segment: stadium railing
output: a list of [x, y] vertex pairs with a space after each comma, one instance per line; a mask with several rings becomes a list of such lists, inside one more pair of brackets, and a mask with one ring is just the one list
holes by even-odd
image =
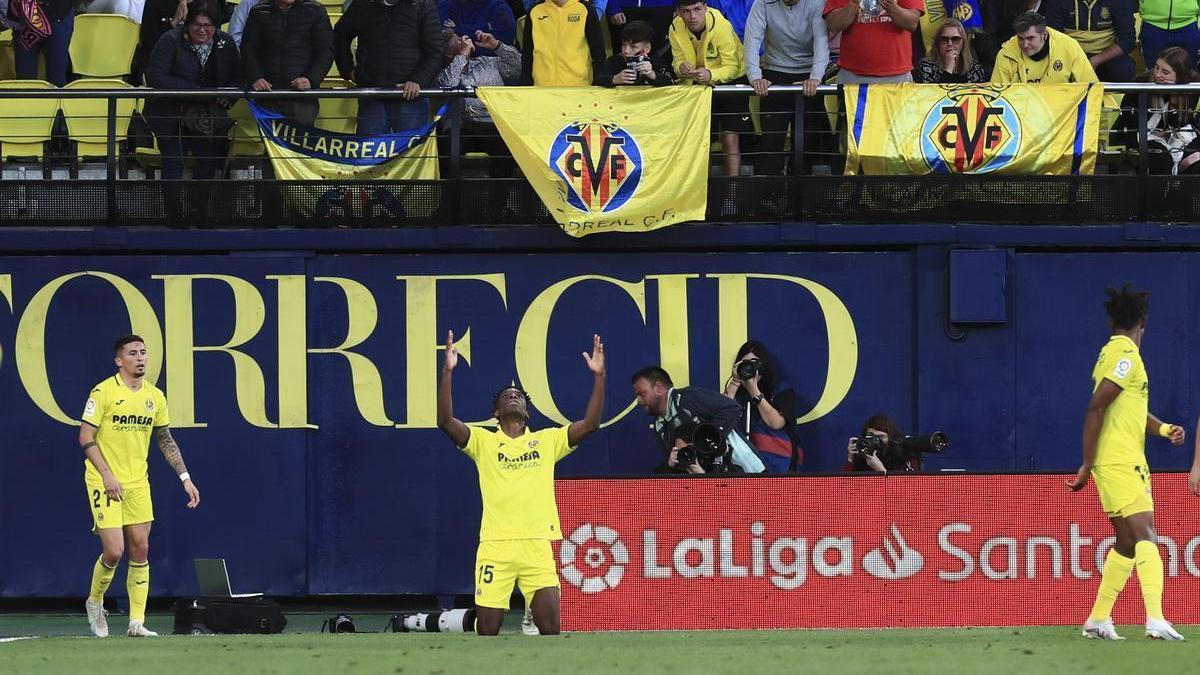
[[[496, 157], [464, 154], [463, 99], [473, 95], [470, 90], [422, 91], [434, 107], [450, 104], [440, 126], [439, 177], [435, 180], [377, 182], [344, 180], [284, 181], [274, 179], [252, 118], [239, 116], [220, 180], [156, 181], [157, 148], [150, 130], [138, 121], [146, 101], [157, 98], [211, 100], [214, 96], [269, 102], [273, 99], [396, 99], [401, 93], [387, 90], [327, 89], [298, 92], [73, 88], [50, 89], [0, 88], [0, 117], [19, 120], [23, 102], [56, 100], [74, 116], [55, 125], [46, 150], [31, 161], [11, 161], [0, 137], [0, 224], [23, 226], [74, 225], [164, 225], [238, 227], [435, 226], [445, 224], [492, 225], [548, 224], [553, 221], [518, 169], [509, 177], [490, 176]], [[707, 217], [710, 222], [993, 222], [1027, 224], [1143, 221], [1192, 222], [1200, 211], [1200, 177], [1151, 174], [1147, 125], [1152, 95], [1183, 93], [1200, 97], [1200, 85], [1106, 84], [1108, 92], [1134, 95], [1122, 104], [1137, 112], [1136, 147], [1122, 147], [1113, 129], [1104, 129], [1096, 173], [1083, 176], [996, 175], [842, 176], [845, 147], [840, 87], [824, 85], [812, 99], [802, 96], [800, 86], [773, 86], [770, 96], [789, 96], [792, 124], [782, 158], [787, 174], [759, 175], [770, 153], [755, 147], [764, 117], [747, 86], [716, 86], [715, 96], [747, 98], [755, 132], [742, 136], [742, 176], [726, 177], [714, 134]], [[330, 115], [317, 123], [341, 131], [353, 129], [353, 105], [329, 106]], [[196, 202], [176, 213], [165, 208], [179, 200]], [[100, 157], [82, 156], [85, 145]]]

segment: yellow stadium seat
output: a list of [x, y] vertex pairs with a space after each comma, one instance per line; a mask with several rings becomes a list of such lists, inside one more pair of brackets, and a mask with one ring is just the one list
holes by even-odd
[[[0, 98], [0, 158], [21, 157], [43, 158], [45, 144], [50, 141], [54, 122], [60, 106], [59, 98]], [[0, 89], [55, 89], [53, 84], [40, 80], [0, 80]]]
[[[358, 102], [356, 98], [349, 97], [345, 98], [320, 98], [320, 113], [316, 120], [316, 128], [345, 134], [354, 134], [356, 130], [356, 120], [358, 112]], [[338, 78], [326, 78], [321, 85], [321, 89], [349, 89], [354, 87], [349, 81]]]
[[0, 80], [16, 79], [12, 39], [13, 35], [11, 29], [0, 33]]
[[117, 77], [130, 73], [132, 60], [139, 38], [139, 25], [124, 15], [112, 14], [82, 14], [77, 16], [69, 48], [70, 57], [74, 72], [78, 75], [92, 77]]
[[230, 155], [242, 157], [256, 157], [264, 155], [266, 151], [262, 139], [259, 127], [250, 110], [247, 100], [243, 98], [236, 101], [228, 113], [235, 123], [233, 128]]
[[[108, 153], [107, 137], [108, 131], [108, 100], [102, 97], [92, 98], [64, 98], [61, 103], [70, 139], [76, 143], [76, 158], [93, 157], [106, 157]], [[117, 143], [123, 143], [127, 140], [130, 121], [139, 101], [133, 98], [116, 98], [116, 118], [115, 139]], [[135, 89], [130, 84], [118, 79], [80, 79], [67, 84], [63, 89]]]

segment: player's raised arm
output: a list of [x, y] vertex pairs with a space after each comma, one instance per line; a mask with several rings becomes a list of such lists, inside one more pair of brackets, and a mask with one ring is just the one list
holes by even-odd
[[1096, 457], [1097, 444], [1107, 409], [1122, 391], [1120, 386], [1108, 379], [1103, 379], [1092, 395], [1085, 414], [1083, 430], [1083, 459], [1074, 481], [1066, 481], [1067, 487], [1073, 491], [1079, 491], [1087, 484], [1088, 478]]
[[1182, 426], [1163, 422], [1151, 413], [1147, 415], [1146, 434], [1152, 436], [1162, 436], [1168, 438], [1173, 445], [1177, 446], [1183, 444], [1186, 438], [1186, 434], [1185, 430]]
[[95, 438], [97, 428], [86, 422], [80, 424], [79, 442], [85, 455], [102, 478], [106, 496], [117, 503], [123, 498], [123, 487], [112, 472]]
[[568, 442], [571, 447], [575, 447], [590, 434], [599, 428], [604, 405], [604, 394], [606, 370], [605, 365], [604, 347], [599, 335], [593, 335], [593, 349], [591, 354], [584, 352], [583, 357], [589, 369], [594, 375], [593, 384], [584, 418], [571, 424], [568, 430]]
[[171, 434], [168, 427], [164, 426], [155, 428], [154, 433], [164, 457], [168, 463], [177, 474], [189, 499], [187, 504], [187, 508], [196, 508], [200, 501], [200, 493], [192, 480], [182, 457], [181, 450]]
[[453, 332], [449, 330], [445, 350], [444, 362], [439, 383], [437, 398], [437, 425], [459, 448], [465, 447], [470, 437], [470, 429], [464, 423], [453, 416], [452, 391], [451, 387], [452, 379], [452, 371], [458, 363], [458, 355], [454, 342]]

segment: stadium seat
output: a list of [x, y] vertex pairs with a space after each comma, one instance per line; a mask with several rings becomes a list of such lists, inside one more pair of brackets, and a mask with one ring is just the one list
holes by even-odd
[[230, 157], [258, 157], [264, 155], [266, 151], [257, 123], [250, 110], [246, 99], [239, 99], [230, 110], [229, 114], [235, 123], [233, 128], [230, 152]]
[[[356, 98], [348, 97], [346, 98], [324, 98], [320, 100], [320, 113], [316, 120], [316, 128], [345, 134], [354, 134], [356, 130], [356, 120], [358, 112], [358, 102]], [[321, 82], [321, 89], [353, 89], [353, 84], [343, 79], [330, 77]]]
[[[107, 137], [108, 129], [107, 115], [109, 102], [103, 98], [66, 98], [61, 102], [70, 140], [76, 143], [76, 160], [88, 157], [106, 157], [108, 153]], [[127, 140], [130, 122], [138, 101], [132, 98], [117, 99], [115, 138], [117, 143], [122, 144]], [[118, 79], [80, 79], [67, 84], [63, 89], [135, 89], [130, 84]]]
[[[51, 140], [54, 122], [60, 106], [59, 98], [0, 98], [0, 160], [15, 157], [35, 157], [40, 160], [44, 157], [45, 144]], [[0, 89], [56, 89], [52, 83], [40, 80], [2, 80], [0, 84]]]
[[74, 72], [78, 75], [92, 77], [118, 77], [130, 73], [132, 60], [139, 38], [139, 25], [124, 15], [114, 14], [81, 14], [76, 17], [74, 29], [69, 48], [70, 57]]
[[16, 79], [12, 39], [13, 35], [11, 30], [0, 32], [0, 80]]

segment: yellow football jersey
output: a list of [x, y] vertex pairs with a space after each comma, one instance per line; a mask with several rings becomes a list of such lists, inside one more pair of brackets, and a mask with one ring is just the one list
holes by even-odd
[[[169, 426], [169, 417], [166, 399], [162, 391], [144, 380], [138, 392], [130, 391], [119, 375], [115, 374], [94, 386], [85, 405], [82, 420], [98, 429], [95, 438], [114, 476], [122, 483], [132, 483], [148, 480], [147, 456], [153, 428]], [[91, 462], [85, 459], [87, 482], [100, 483], [101, 477]]]
[[468, 442], [462, 449], [477, 464], [483, 507], [480, 541], [519, 539], [557, 540], [562, 538], [554, 490], [554, 464], [574, 450], [568, 444], [567, 427], [548, 428], [535, 432], [526, 431], [518, 438], [510, 438], [500, 430], [494, 431], [471, 426]]
[[1122, 464], [1146, 465], [1144, 450], [1148, 412], [1148, 376], [1136, 345], [1129, 337], [1117, 335], [1112, 337], [1102, 350], [1093, 371], [1093, 393], [1105, 378], [1120, 387], [1122, 391], [1107, 409], [1098, 441], [1094, 465]]

